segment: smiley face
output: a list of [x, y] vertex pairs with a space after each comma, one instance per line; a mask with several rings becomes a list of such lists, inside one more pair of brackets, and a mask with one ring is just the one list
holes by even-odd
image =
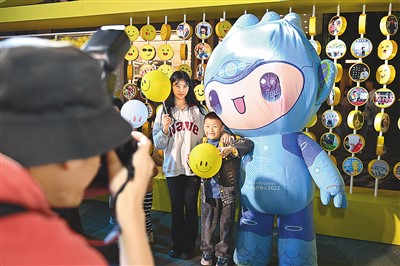
[[391, 65], [381, 64], [383, 65], [379, 66], [376, 72], [376, 79], [379, 84], [389, 84], [394, 80], [395, 74], [395, 70], [393, 66]]
[[159, 66], [158, 69], [159, 70], [161, 71], [169, 77], [167, 78], [170, 78], [174, 71], [173, 70], [172, 66], [165, 64], [163, 64]]
[[193, 148], [190, 153], [189, 160], [189, 164], [193, 172], [200, 177], [205, 178], [210, 178], [216, 174], [217, 174], [221, 166], [222, 162], [222, 158], [219, 154], [219, 150], [213, 145], [208, 143], [202, 143]]
[[216, 33], [219, 38], [223, 39], [231, 28], [232, 26], [232, 25], [229, 21], [225, 20], [218, 22], [215, 29]]
[[383, 60], [391, 60], [396, 55], [398, 47], [396, 42], [392, 40], [386, 40], [383, 40], [379, 45], [377, 49], [378, 57]]
[[127, 26], [126, 26], [124, 30], [128, 37], [131, 42], [135, 41], [138, 37], [139, 35], [139, 31], [135, 26], [131, 25]]
[[200, 102], [205, 101], [204, 86], [204, 84], [200, 84], [198, 85], [194, 88], [194, 92], [197, 100]]
[[172, 59], [174, 55], [174, 51], [172, 47], [168, 44], [162, 44], [158, 49], [158, 55], [160, 58], [160, 59], [165, 61], [170, 60]]
[[140, 30], [140, 36], [146, 41], [151, 41], [155, 39], [156, 35], [156, 30], [154, 26], [147, 24], [149, 25], [144, 25]]
[[168, 24], [163, 24], [161, 27], [160, 34], [161, 40], [166, 41], [168, 41], [170, 39], [171, 35], [171, 26]]
[[178, 66], [178, 70], [181, 71], [187, 72], [186, 73], [190, 76], [188, 77], [192, 77], [192, 70], [190, 66], [186, 64], [182, 64]]
[[133, 45], [132, 44], [128, 51], [125, 55], [125, 60], [129, 61], [133, 61], [137, 59], [139, 55], [139, 50]]
[[154, 59], [155, 55], [156, 55], [156, 51], [154, 47], [153, 46], [149, 44], [144, 44], [140, 49], [140, 56], [143, 60], [147, 60], [148, 61]]

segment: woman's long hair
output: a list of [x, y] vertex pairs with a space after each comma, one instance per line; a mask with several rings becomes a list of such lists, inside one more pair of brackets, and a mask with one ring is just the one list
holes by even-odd
[[171, 75], [170, 79], [171, 85], [171, 92], [169, 96], [165, 101], [165, 105], [167, 110], [167, 113], [173, 118], [171, 111], [172, 108], [175, 107], [175, 97], [173, 93], [173, 87], [174, 83], [183, 80], [189, 85], [189, 89], [187, 94], [185, 97], [185, 99], [189, 107], [194, 105], [197, 106], [201, 113], [201, 114], [206, 115], [206, 111], [204, 107], [197, 100], [194, 93], [194, 89], [192, 81], [187, 73], [183, 71], [176, 71]]

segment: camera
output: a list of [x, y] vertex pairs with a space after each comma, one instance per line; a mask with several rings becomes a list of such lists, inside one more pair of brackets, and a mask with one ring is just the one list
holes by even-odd
[[[113, 73], [123, 59], [130, 46], [130, 41], [124, 30], [126, 26], [122, 25], [112, 25], [110, 26], [102, 26], [99, 30], [95, 31], [91, 38], [84, 44], [81, 50], [98, 60], [102, 71], [102, 77], [101, 77], [105, 84], [111, 97], [112, 97], [113, 82], [109, 82], [116, 79], [113, 78]], [[126, 143], [115, 149], [117, 155], [123, 166], [128, 169], [128, 178], [131, 179], [134, 175], [134, 169], [132, 163], [132, 158], [133, 154], [137, 149], [137, 142], [131, 137]], [[109, 179], [106, 154], [101, 156], [101, 166], [95, 178], [90, 186], [92, 188], [108, 188]]]

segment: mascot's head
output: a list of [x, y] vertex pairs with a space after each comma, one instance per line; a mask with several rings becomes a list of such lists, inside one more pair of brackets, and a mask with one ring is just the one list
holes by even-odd
[[256, 16], [249, 14], [241, 16], [233, 26], [224, 39], [213, 52], [208, 62], [205, 77], [205, 83], [206, 103], [209, 109], [215, 111], [221, 118], [226, 126], [230, 128], [234, 133], [247, 137], [275, 134], [281, 134], [301, 131], [323, 102], [328, 96], [334, 82], [336, 70], [334, 64], [327, 60], [321, 61], [313, 47], [302, 30], [300, 16], [294, 13], [289, 13], [282, 20], [276, 12], [267, 12], [260, 22]]

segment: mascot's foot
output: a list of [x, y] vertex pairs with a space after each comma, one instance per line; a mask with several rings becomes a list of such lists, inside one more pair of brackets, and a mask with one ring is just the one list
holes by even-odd
[[263, 237], [253, 233], [246, 231], [238, 231], [236, 248], [234, 254], [234, 262], [238, 265], [252, 265], [256, 266], [261, 265], [267, 265], [271, 258], [271, 246], [272, 236]]
[[285, 239], [278, 239], [279, 265], [317, 265], [317, 254], [316, 243], [315, 239], [311, 241], [307, 241], [296, 239], [287, 238]]

